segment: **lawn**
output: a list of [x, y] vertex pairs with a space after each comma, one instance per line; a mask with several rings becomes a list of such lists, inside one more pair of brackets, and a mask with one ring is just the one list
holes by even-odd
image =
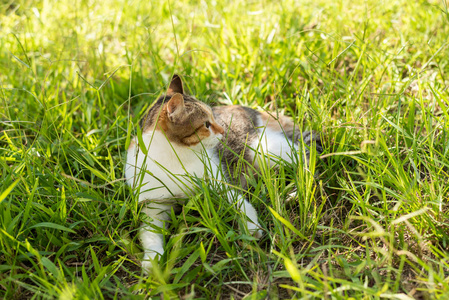
[[[449, 299], [449, 16], [447, 0], [408, 0], [198, 1], [2, 0], [0, 8], [0, 299], [141, 299], [145, 298], [164, 299], [275, 299], [280, 298], [333, 299]], [[265, 235], [258, 241], [240, 229], [245, 220], [211, 182], [199, 180], [197, 194], [187, 200], [180, 214], [173, 214], [166, 240], [166, 252], [150, 277], [142, 273], [139, 262], [142, 255], [137, 233], [142, 220], [141, 206], [123, 179], [126, 149], [149, 105], [164, 92], [173, 73], [182, 75], [187, 92], [212, 105], [242, 104], [261, 110], [277, 111], [293, 117], [301, 129], [313, 129], [321, 134], [324, 153], [313, 153], [309, 170], [301, 164], [281, 164], [278, 169], [264, 168], [258, 178], [253, 178], [247, 196], [256, 208]]]

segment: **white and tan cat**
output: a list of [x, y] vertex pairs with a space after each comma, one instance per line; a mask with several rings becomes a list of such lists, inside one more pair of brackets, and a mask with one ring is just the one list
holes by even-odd
[[[262, 154], [269, 159], [270, 165], [275, 165], [276, 160], [282, 159], [288, 162], [292, 162], [292, 151], [299, 151], [306, 148], [300, 146], [302, 140], [307, 145], [318, 140], [317, 136], [308, 132], [301, 133], [288, 117], [281, 116], [277, 119], [264, 112], [259, 112], [249, 108], [237, 105], [212, 108], [191, 96], [185, 95], [180, 77], [174, 74], [166, 95], [160, 97], [151, 108], [141, 124], [142, 134], [141, 145], [137, 136], [133, 139], [128, 149], [126, 167], [126, 178], [128, 183], [138, 195], [140, 202], [145, 202], [144, 213], [150, 218], [140, 229], [140, 239], [145, 252], [142, 267], [147, 271], [151, 270], [151, 260], [164, 253], [162, 231], [169, 216], [172, 206], [177, 202], [173, 199], [186, 198], [195, 191], [195, 185], [191, 179], [193, 175], [199, 178], [212, 177], [220, 182], [225, 179], [233, 183], [239, 183], [244, 189], [246, 185], [245, 175], [241, 173], [242, 167], [238, 162], [242, 155], [246, 162], [257, 170], [259, 160], [255, 156]], [[262, 235], [256, 211], [250, 203], [237, 191], [232, 189], [227, 192], [227, 199], [247, 215], [247, 228], [257, 239]], [[305, 161], [308, 161], [309, 151], [307, 147], [304, 153]], [[243, 172], [249, 172], [252, 168], [243, 166]]]

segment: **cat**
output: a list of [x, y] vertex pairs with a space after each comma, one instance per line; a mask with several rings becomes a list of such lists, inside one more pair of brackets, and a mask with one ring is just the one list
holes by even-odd
[[[146, 203], [142, 210], [149, 218], [141, 227], [139, 235], [144, 251], [142, 266], [145, 272], [151, 272], [153, 260], [164, 252], [161, 230], [170, 217], [171, 207], [177, 203], [175, 199], [186, 198], [194, 193], [194, 184], [190, 177], [204, 178], [206, 176], [212, 177], [218, 182], [228, 181], [245, 189], [247, 185], [245, 173], [259, 169], [257, 155], [262, 154], [269, 159], [270, 166], [274, 166], [279, 159], [292, 163], [292, 151], [302, 152], [307, 164], [309, 156], [309, 147], [301, 147], [302, 143], [308, 146], [314, 144], [320, 152], [319, 136], [312, 132], [301, 132], [289, 117], [283, 116], [276, 118], [265, 112], [260, 112], [250, 108], [237, 105], [211, 107], [191, 96], [185, 94], [182, 81], [178, 75], [174, 75], [169, 85], [167, 92], [156, 101], [140, 124], [142, 138], [134, 137], [128, 148], [125, 173], [127, 182], [138, 196], [138, 201]], [[238, 207], [247, 217], [247, 229], [255, 238], [260, 238], [262, 233], [254, 207], [237, 190], [227, 189], [227, 199]], [[238, 163], [242, 156], [247, 164]]]

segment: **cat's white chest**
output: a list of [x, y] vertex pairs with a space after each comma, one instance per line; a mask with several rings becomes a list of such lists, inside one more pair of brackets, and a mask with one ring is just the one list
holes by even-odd
[[138, 147], [137, 140], [128, 150], [127, 159], [126, 174], [127, 182], [137, 191], [140, 186], [139, 201], [154, 199], [164, 199], [176, 197], [184, 197], [192, 193], [194, 185], [192, 182], [192, 177], [203, 177], [205, 173], [205, 162], [209, 162], [212, 154], [212, 151], [195, 151], [189, 148], [170, 143], [162, 132], [156, 130], [143, 134], [142, 139], [147, 149], [147, 155]]

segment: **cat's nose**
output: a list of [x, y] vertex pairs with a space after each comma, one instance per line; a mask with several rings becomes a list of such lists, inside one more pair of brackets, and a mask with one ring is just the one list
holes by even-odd
[[224, 132], [224, 128], [221, 126], [217, 124], [214, 124], [212, 127], [215, 134], [223, 134]]

